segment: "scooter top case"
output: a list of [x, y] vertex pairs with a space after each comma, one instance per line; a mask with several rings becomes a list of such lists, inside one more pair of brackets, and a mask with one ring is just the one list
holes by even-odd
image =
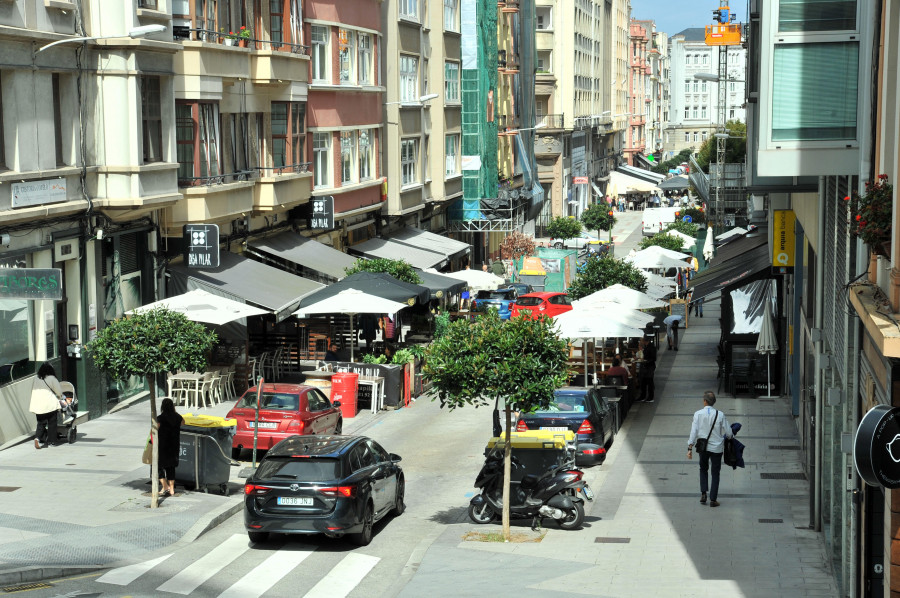
[[[524, 432], [511, 432], [510, 439], [512, 453], [519, 461], [522, 467], [511, 469], [511, 481], [518, 482], [529, 473], [542, 474], [552, 466], [556, 465], [560, 457], [565, 458], [567, 450], [575, 444], [575, 433], [570, 430], [562, 431], [535, 430]], [[502, 450], [505, 443], [505, 436], [491, 438], [488, 442], [485, 452], [485, 457], [496, 446], [498, 450]]]

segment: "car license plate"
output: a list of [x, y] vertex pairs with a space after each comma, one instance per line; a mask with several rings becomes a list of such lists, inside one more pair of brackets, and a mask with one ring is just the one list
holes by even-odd
[[311, 506], [313, 503], [313, 497], [277, 497], [277, 505], [292, 506]]
[[541, 427], [541, 430], [549, 431], [553, 431], [564, 432], [570, 430], [566, 427]]
[[595, 498], [593, 492], [587, 484], [585, 484], [582, 489], [582, 491], [584, 495], [587, 500], [591, 501]]
[[[276, 422], [259, 422], [259, 429], [277, 429], [278, 425]], [[256, 422], [251, 421], [247, 423], [249, 428], [255, 428]]]

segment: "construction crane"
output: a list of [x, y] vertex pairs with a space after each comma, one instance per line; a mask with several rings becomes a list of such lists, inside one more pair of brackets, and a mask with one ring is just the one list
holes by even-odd
[[724, 167], [726, 144], [728, 134], [726, 130], [727, 88], [727, 47], [731, 45], [740, 45], [742, 30], [740, 23], [734, 23], [736, 16], [727, 4], [727, 0], [720, 0], [720, 6], [713, 11], [713, 20], [717, 23], [705, 26], [705, 45], [719, 47], [719, 54], [717, 84], [718, 93], [716, 147], [716, 170], [715, 207], [714, 222], [721, 226], [724, 220], [724, 215], [721, 208], [721, 198], [724, 175]]

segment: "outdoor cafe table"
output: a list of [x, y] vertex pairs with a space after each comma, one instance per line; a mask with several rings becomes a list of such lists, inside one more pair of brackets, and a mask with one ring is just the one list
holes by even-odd
[[200, 387], [204, 376], [204, 373], [190, 372], [182, 372], [175, 374], [169, 375], [167, 379], [168, 391], [168, 397], [172, 398], [172, 391], [176, 382], [180, 386], [190, 386], [192, 385], [199, 398]]

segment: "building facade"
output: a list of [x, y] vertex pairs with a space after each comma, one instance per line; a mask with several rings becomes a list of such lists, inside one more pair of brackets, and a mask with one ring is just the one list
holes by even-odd
[[[651, 96], [650, 76], [651, 68], [649, 57], [653, 25], [652, 21], [630, 20], [628, 88], [630, 117], [628, 127], [625, 132], [625, 145], [623, 149], [626, 162], [632, 166], [644, 166], [646, 162], [644, 155], [647, 150], [647, 124], [649, 119]], [[639, 156], [642, 162], [638, 164]]]

